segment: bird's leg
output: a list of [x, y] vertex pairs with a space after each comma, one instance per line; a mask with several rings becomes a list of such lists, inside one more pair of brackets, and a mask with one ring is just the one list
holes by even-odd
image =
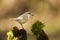
[[24, 29], [23, 25], [21, 23], [22, 29]]

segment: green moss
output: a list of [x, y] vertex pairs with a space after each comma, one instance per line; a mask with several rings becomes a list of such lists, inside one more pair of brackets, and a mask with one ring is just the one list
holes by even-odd
[[36, 35], [40, 34], [41, 31], [44, 26], [44, 24], [42, 22], [38, 21], [36, 21], [32, 26], [31, 30], [34, 35]]

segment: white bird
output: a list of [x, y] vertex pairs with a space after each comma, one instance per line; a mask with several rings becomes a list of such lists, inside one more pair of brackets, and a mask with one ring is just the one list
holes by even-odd
[[17, 21], [21, 24], [22, 28], [23, 28], [22, 24], [26, 23], [29, 19], [31, 15], [32, 17], [33, 15], [33, 14], [29, 12], [26, 12], [24, 13], [18, 17], [16, 18], [11, 18], [8, 20], [13, 20]]

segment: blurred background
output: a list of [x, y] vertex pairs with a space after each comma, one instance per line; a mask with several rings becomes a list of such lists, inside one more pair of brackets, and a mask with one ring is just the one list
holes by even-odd
[[39, 20], [46, 25], [45, 26], [43, 29], [48, 36], [49, 38], [49, 40], [60, 40], [60, 0], [0, 0], [0, 40], [6, 40], [7, 35], [6, 37], [6, 35], [7, 31], [11, 30], [14, 26], [16, 26], [20, 29], [21, 29], [21, 25], [16, 21], [12, 20], [8, 20], [9, 18], [13, 18], [17, 17], [22, 14], [26, 11], [29, 11], [34, 14], [34, 16], [30, 18], [28, 22], [24, 24], [23, 25], [28, 34], [28, 40], [36, 40], [34, 35], [32, 33], [30, 29], [31, 29], [31, 25], [37, 20]]

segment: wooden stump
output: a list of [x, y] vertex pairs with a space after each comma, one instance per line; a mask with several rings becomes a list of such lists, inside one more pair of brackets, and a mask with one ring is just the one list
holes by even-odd
[[27, 34], [26, 30], [22, 29], [20, 31], [20, 36], [19, 40], [27, 40]]
[[39, 36], [37, 40], [48, 40], [48, 37], [44, 31], [43, 29], [42, 32]]

